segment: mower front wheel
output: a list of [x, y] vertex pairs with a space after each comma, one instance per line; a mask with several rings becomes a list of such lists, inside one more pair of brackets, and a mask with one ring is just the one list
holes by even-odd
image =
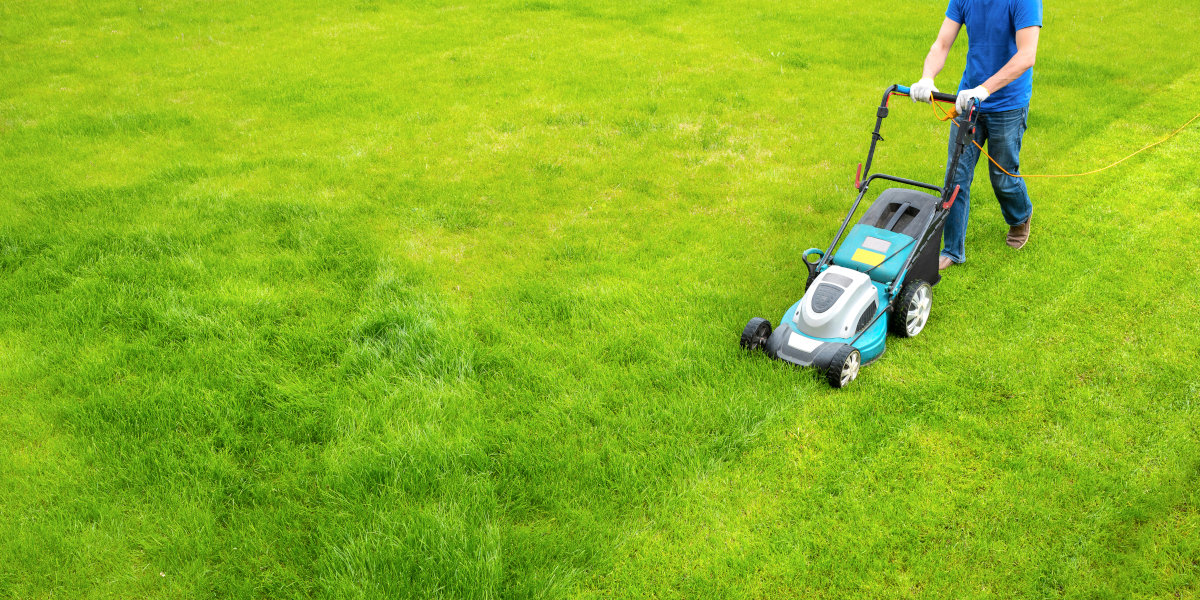
[[848, 344], [843, 344], [835, 352], [825, 370], [826, 380], [832, 388], [844, 388], [857, 377], [861, 363], [861, 352]]
[[741, 335], [740, 344], [743, 349], [751, 351], [763, 348], [767, 340], [773, 331], [771, 323], [765, 319], [756, 317], [751, 319], [745, 327]]

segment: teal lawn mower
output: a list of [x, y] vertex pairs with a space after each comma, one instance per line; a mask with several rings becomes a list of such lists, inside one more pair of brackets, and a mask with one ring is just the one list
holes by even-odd
[[[785, 312], [777, 328], [764, 318], [752, 318], [745, 327], [740, 342], [743, 349], [764, 351], [769, 356], [796, 365], [817, 367], [835, 389], [844, 387], [856, 378], [860, 368], [883, 355], [888, 330], [901, 337], [914, 337], [923, 330], [931, 314], [932, 287], [939, 282], [938, 259], [944, 222], [960, 188], [949, 189], [951, 178], [972, 135], [978, 117], [974, 101], [960, 120], [942, 186], [869, 171], [884, 118], [888, 116], [888, 99], [894, 94], [909, 94], [907, 87], [892, 85], [884, 92], [865, 165], [860, 164], [855, 183], [858, 195], [827, 250], [810, 248], [801, 255], [808, 270], [805, 295]], [[847, 234], [847, 228], [872, 183], [878, 179], [910, 186], [886, 188]], [[935, 101], [955, 102], [956, 95], [933, 93]]]

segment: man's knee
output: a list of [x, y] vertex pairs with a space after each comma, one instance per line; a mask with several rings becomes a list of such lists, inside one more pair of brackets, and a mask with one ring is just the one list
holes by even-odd
[[989, 164], [989, 176], [993, 187], [1018, 187], [1022, 182], [1021, 178], [1015, 176], [1019, 174], [1019, 163], [1015, 163], [1010, 166], [1004, 164], [1005, 170], [1002, 170], [993, 164]]
[[995, 194], [998, 200], [1002, 202], [1013, 202], [1022, 203], [1028, 200], [1028, 193], [1026, 187], [1021, 179], [1002, 174], [997, 177], [993, 177], [991, 183]]

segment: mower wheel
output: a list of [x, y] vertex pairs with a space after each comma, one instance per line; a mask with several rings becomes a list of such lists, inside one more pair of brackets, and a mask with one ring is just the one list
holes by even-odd
[[930, 284], [920, 279], [916, 279], [905, 284], [894, 308], [889, 316], [889, 323], [892, 333], [898, 336], [910, 338], [919, 334], [927, 324], [930, 314], [932, 299]]
[[751, 319], [745, 327], [742, 333], [740, 343], [743, 349], [751, 351], [763, 348], [767, 339], [769, 338], [773, 331], [771, 323], [765, 319], [756, 317]]
[[825, 370], [825, 376], [830, 386], [834, 388], [843, 388], [856, 378], [861, 364], [861, 355], [859, 351], [848, 344], [843, 344], [834, 354]]

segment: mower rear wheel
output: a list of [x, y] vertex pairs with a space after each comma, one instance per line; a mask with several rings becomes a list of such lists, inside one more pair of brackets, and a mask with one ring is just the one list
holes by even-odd
[[745, 327], [742, 333], [740, 343], [743, 349], [751, 351], [763, 348], [767, 340], [770, 336], [773, 330], [771, 324], [768, 320], [756, 317], [751, 319]]
[[834, 354], [825, 371], [826, 380], [832, 388], [844, 388], [857, 377], [861, 363], [861, 352], [848, 344], [843, 344]]
[[930, 284], [919, 279], [905, 283], [901, 294], [894, 308], [889, 317], [889, 323], [892, 333], [901, 337], [911, 338], [919, 334], [927, 324], [931, 309], [932, 299]]

